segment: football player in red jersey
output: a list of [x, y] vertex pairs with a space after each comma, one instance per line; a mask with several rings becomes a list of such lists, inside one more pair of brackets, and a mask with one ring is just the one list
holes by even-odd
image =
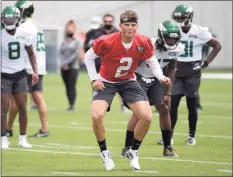
[[[162, 83], [170, 85], [170, 79], [164, 76], [159, 64], [154, 55], [154, 48], [150, 39], [150, 38], [144, 36], [136, 33], [138, 26], [138, 16], [134, 11], [128, 10], [121, 14], [120, 19], [120, 26], [121, 32], [111, 34], [102, 36], [95, 41], [93, 47], [89, 49], [85, 55], [85, 62], [90, 79], [93, 83], [94, 90], [92, 105], [92, 126], [100, 148], [101, 153], [101, 157], [104, 163], [106, 171], [114, 169], [115, 165], [111, 158], [109, 150], [107, 148], [105, 137], [104, 116], [111, 104], [116, 93], [119, 93], [123, 100], [123, 102], [127, 104], [133, 112], [139, 119], [139, 120], [135, 128], [133, 142], [132, 140], [132, 145], [127, 154], [127, 158], [131, 159], [130, 167], [138, 170], [140, 167], [138, 160], [138, 149], [147, 133], [152, 119], [152, 114], [148, 99], [145, 93], [136, 80], [135, 71], [140, 63], [145, 60], [151, 69], [156, 78]], [[95, 68], [95, 60], [97, 57], [101, 57], [101, 67], [98, 75]]]

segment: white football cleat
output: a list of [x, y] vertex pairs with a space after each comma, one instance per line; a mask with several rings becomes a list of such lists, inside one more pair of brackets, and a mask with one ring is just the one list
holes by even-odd
[[7, 136], [2, 136], [1, 139], [2, 143], [1, 141], [1, 149], [9, 149], [9, 142]]
[[113, 170], [115, 166], [115, 165], [112, 159], [111, 158], [109, 150], [105, 150], [101, 152], [101, 157], [104, 163], [105, 167], [106, 170], [109, 171]]
[[188, 137], [188, 138], [185, 143], [187, 144], [185, 145], [196, 145], [196, 141], [195, 138], [191, 137]]
[[129, 159], [131, 160], [130, 163], [130, 167], [136, 170], [140, 170], [139, 160], [138, 162], [139, 158], [138, 157], [138, 150], [132, 150], [131, 148], [126, 152], [125, 156]]
[[20, 135], [19, 138], [19, 142], [18, 143], [19, 147], [26, 148], [32, 148], [32, 145], [27, 142], [27, 140], [26, 135]]

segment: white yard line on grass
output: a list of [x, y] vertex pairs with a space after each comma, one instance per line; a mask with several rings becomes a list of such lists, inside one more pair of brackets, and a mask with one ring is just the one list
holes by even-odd
[[148, 173], [153, 174], [158, 173], [160, 172], [154, 171], [139, 171], [141, 170], [137, 171], [139, 170], [135, 171], [136, 172]]
[[77, 175], [77, 176], [81, 174], [78, 173], [70, 172], [50, 172], [54, 174], [58, 174], [71, 175]]
[[203, 73], [201, 77], [201, 78], [208, 79], [232, 79], [232, 73]]
[[[92, 156], [98, 157], [101, 155], [97, 154], [84, 153], [76, 152], [70, 152], [52, 151], [45, 150], [27, 149], [14, 148], [10, 148], [5, 151], [7, 151], [14, 150], [12, 151], [17, 151], [34, 152], [46, 153], [57, 154], [64, 154], [75, 155]], [[168, 158], [164, 158], [148, 157], [140, 157], [140, 159], [153, 160], [169, 161], [182, 162], [198, 163], [203, 164], [208, 164], [225, 165], [231, 165], [232, 167], [232, 163], [224, 162], [217, 162], [205, 161], [189, 160]], [[117, 156], [112, 155], [112, 157], [117, 158], [121, 158], [123, 157]]]
[[[92, 130], [92, 128], [90, 127], [83, 127], [75, 126], [77, 127], [67, 126], [63, 126], [53, 125], [49, 125], [50, 128], [67, 129], [84, 130]], [[198, 134], [197, 136], [196, 134], [196, 137], [211, 138], [228, 139], [232, 139], [232, 136], [227, 136], [211, 135], [202, 135]], [[124, 132], [127, 130], [123, 129], [116, 129], [106, 128], [107, 131], [120, 132]], [[175, 136], [188, 136], [187, 134], [179, 133], [174, 133]], [[147, 133], [152, 134], [161, 134], [161, 132], [150, 131]], [[28, 126], [40, 126], [40, 124], [28, 124]]]
[[232, 173], [233, 171], [231, 170], [218, 170], [216, 171], [223, 172], [227, 172]]
[[[87, 149], [99, 149], [99, 147], [95, 146], [75, 146], [62, 144], [54, 143], [47, 143], [47, 145], [56, 146], [57, 147], [72, 148]], [[113, 147], [108, 147], [111, 148]]]

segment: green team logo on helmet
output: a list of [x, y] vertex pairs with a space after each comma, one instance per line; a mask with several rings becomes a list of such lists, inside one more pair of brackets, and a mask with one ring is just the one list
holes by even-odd
[[180, 40], [181, 36], [180, 29], [177, 23], [171, 20], [167, 20], [163, 22], [159, 25], [158, 33], [159, 39], [159, 43], [165, 47], [166, 49], [171, 50], [172, 50], [176, 48]]
[[186, 4], [180, 4], [182, 5], [178, 5], [175, 9], [172, 15], [172, 19], [176, 21], [181, 27], [190, 26], [192, 22], [193, 16], [193, 10], [191, 6]]
[[7, 30], [13, 30], [18, 26], [20, 18], [20, 12], [18, 8], [14, 6], [10, 5], [12, 6], [8, 6], [4, 8], [1, 14], [1, 25], [3, 25], [3, 27]]
[[34, 12], [34, 7], [32, 2], [30, 1], [22, 0], [20, 0], [14, 5], [20, 10], [21, 14], [21, 18], [24, 20], [29, 17], [31, 17]]

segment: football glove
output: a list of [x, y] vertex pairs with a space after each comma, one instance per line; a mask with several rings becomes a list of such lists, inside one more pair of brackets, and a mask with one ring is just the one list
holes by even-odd
[[198, 71], [207, 67], [208, 67], [208, 65], [207, 61], [200, 61], [202, 62], [194, 67], [193, 68], [194, 71]]

